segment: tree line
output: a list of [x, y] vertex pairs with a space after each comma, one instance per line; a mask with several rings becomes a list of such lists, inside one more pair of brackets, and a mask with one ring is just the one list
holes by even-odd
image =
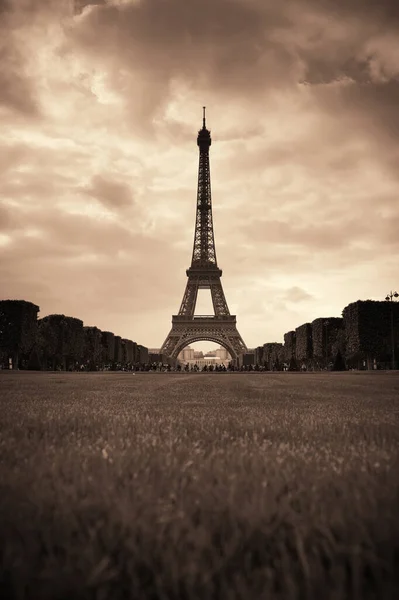
[[348, 368], [365, 369], [392, 369], [392, 356], [394, 351], [396, 369], [399, 356], [399, 303], [383, 301], [359, 300], [344, 307], [341, 317], [316, 318], [313, 322], [303, 324], [284, 334], [284, 343], [265, 343], [254, 350], [254, 363], [270, 369], [282, 369], [286, 364], [290, 370], [311, 369], [335, 369], [340, 370]]
[[[334, 368], [392, 368], [393, 349], [396, 357], [396, 368], [399, 355], [399, 302], [363, 301], [359, 300], [345, 307], [341, 317], [317, 318], [311, 323], [306, 323], [284, 334], [284, 343], [266, 343], [240, 358], [241, 366], [258, 365], [270, 370], [288, 368], [292, 370]], [[0, 366], [8, 369], [11, 361], [12, 368], [54, 370], [79, 370], [124, 369], [139, 368], [149, 364], [149, 353], [147, 348], [133, 341], [95, 327], [84, 326], [82, 320], [60, 314], [54, 314], [38, 319], [39, 307], [31, 302], [20, 300], [2, 300], [0, 304]]]
[[84, 326], [82, 320], [60, 314], [54, 314], [38, 319], [39, 307], [31, 302], [20, 300], [2, 300], [0, 304], [0, 364], [2, 368], [13, 368], [41, 370], [74, 370], [129, 369], [148, 363], [148, 348], [108, 331], [101, 331], [98, 327]]

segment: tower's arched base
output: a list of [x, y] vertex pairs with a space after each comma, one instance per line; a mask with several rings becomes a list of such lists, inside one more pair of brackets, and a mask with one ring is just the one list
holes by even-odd
[[172, 317], [172, 328], [167, 337], [161, 349], [162, 353], [172, 358], [176, 358], [182, 349], [188, 345], [197, 341], [211, 341], [219, 344], [226, 349], [235, 361], [240, 354], [247, 352], [247, 349], [236, 327], [236, 318], [234, 315], [218, 316], [203, 316], [189, 317], [177, 315]]

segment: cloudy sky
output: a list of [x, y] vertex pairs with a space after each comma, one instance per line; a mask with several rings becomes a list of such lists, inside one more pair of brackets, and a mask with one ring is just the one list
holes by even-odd
[[[282, 341], [285, 332], [317, 317], [340, 316], [344, 306], [359, 299], [383, 299], [390, 289], [398, 288], [399, 214], [399, 2], [393, 0], [94, 0], [0, 0], [0, 297], [30, 300], [40, 306], [40, 316], [61, 312], [151, 347], [160, 347], [180, 306], [192, 253], [198, 164], [197, 131], [201, 126], [202, 106], [207, 105], [207, 124], [212, 133], [211, 168], [214, 221], [218, 262], [223, 271], [222, 281], [231, 313], [237, 315], [239, 331], [249, 348], [270, 341]], [[198, 312], [207, 312], [207, 298], [201, 298]]]

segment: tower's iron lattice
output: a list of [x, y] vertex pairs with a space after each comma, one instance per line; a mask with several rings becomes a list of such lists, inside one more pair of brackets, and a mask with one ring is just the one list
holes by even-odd
[[[221, 282], [222, 270], [218, 268], [215, 247], [212, 213], [209, 150], [211, 143], [210, 131], [206, 128], [205, 107], [203, 108], [203, 128], [198, 132], [197, 143], [199, 147], [199, 165], [195, 232], [191, 266], [186, 272], [188, 279], [178, 315], [172, 315], [172, 327], [161, 349], [161, 353], [176, 359], [181, 350], [188, 345], [196, 341], [208, 340], [218, 343], [228, 350], [234, 360], [238, 355], [248, 351], [236, 327], [236, 315], [230, 315]], [[194, 316], [197, 297], [199, 289], [210, 289], [214, 311], [214, 315]]]

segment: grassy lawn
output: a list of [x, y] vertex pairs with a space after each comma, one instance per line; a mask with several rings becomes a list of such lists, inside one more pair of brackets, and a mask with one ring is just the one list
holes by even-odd
[[0, 597], [9, 599], [96, 600], [236, 599], [393, 600], [399, 593], [399, 535], [399, 373], [266, 373], [242, 374], [0, 373]]

